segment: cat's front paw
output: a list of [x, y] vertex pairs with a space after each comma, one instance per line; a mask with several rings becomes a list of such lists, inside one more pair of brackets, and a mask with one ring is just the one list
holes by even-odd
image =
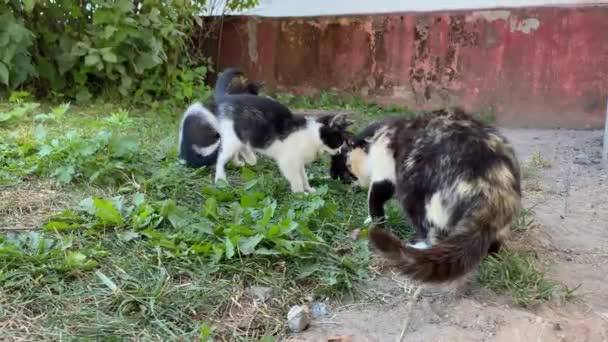
[[371, 216], [367, 216], [367, 217], [363, 223], [365, 224], [363, 225], [370, 225], [372, 222], [373, 221]]
[[311, 187], [308, 188], [304, 190], [306, 191], [304, 192], [309, 193], [313, 193], [317, 190], [315, 188]]
[[218, 184], [219, 182], [223, 182], [227, 184], [228, 184], [228, 182], [226, 176], [227, 175], [216, 175], [215, 178], [215, 184]]
[[233, 164], [237, 167], [242, 167], [246, 164], [244, 162], [239, 159], [235, 158], [232, 161]]

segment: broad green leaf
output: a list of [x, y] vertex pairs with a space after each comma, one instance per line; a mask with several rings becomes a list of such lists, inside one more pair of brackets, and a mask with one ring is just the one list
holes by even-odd
[[97, 66], [100, 62], [101, 64], [101, 60], [100, 56], [94, 53], [92, 54], [88, 54], [85, 58], [85, 65], [88, 66]]
[[96, 209], [95, 206], [94, 201], [92, 197], [88, 197], [80, 201], [79, 205], [80, 209], [86, 212], [91, 215], [94, 215]]
[[0, 48], [4, 47], [8, 44], [10, 40], [10, 34], [9, 36], [8, 32], [0, 32]]
[[255, 251], [255, 247], [262, 241], [264, 237], [263, 236], [258, 234], [254, 236], [245, 238], [241, 238], [239, 241], [239, 249], [243, 255], [247, 255], [251, 254]]
[[52, 147], [48, 145], [42, 145], [42, 146], [38, 152], [38, 156], [41, 157], [45, 157], [49, 155], [53, 152], [53, 147]]
[[118, 61], [116, 54], [114, 54], [111, 50], [111, 48], [105, 48], [100, 50], [101, 55], [104, 61], [110, 63], [117, 63]]
[[80, 225], [76, 223], [70, 222], [54, 221], [50, 221], [43, 226], [43, 230], [48, 231], [60, 231], [58, 232], [65, 231], [79, 229]]
[[149, 69], [161, 63], [163, 61], [157, 62], [157, 61], [152, 54], [148, 52], [144, 52], [137, 57], [134, 65], [135, 69], [135, 71], [139, 74], [143, 73], [146, 69]]
[[38, 124], [40, 125], [36, 125], [36, 129], [34, 131], [34, 137], [39, 141], [43, 140], [46, 138], [47, 132], [43, 125]]
[[62, 166], [56, 169], [55, 170], [52, 175], [56, 177], [59, 182], [65, 184], [70, 183], [76, 171], [73, 165], [65, 165], [67, 166]]
[[116, 157], [124, 157], [129, 155], [137, 151], [139, 147], [139, 141], [133, 137], [120, 137], [122, 138], [113, 139], [111, 143], [111, 149], [113, 153]]
[[27, 13], [31, 13], [34, 8], [36, 1], [37, 0], [23, 0], [24, 8], [24, 9]]
[[217, 201], [214, 197], [210, 197], [205, 200], [202, 210], [203, 208], [203, 215], [206, 217], [218, 218], [217, 207]]
[[0, 62], [0, 82], [7, 86], [9, 85], [9, 71], [7, 67], [4, 63]]
[[114, 204], [111, 200], [107, 200], [98, 198], [94, 198], [93, 202], [95, 209], [94, 215], [101, 219], [103, 224], [104, 223], [122, 224], [124, 221], [119, 211], [115, 208]]
[[229, 237], [225, 237], [224, 241], [225, 247], [225, 254], [227, 259], [231, 259], [234, 255], [235, 253], [234, 246], [232, 242]]

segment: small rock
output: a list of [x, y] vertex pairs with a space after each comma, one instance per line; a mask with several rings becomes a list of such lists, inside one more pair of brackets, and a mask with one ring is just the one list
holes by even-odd
[[589, 157], [584, 153], [580, 153], [574, 157], [574, 164], [584, 165], [588, 165], [591, 164], [591, 161]]
[[328, 342], [352, 342], [352, 335], [342, 335], [340, 336], [333, 336], [328, 338], [327, 341]]
[[329, 310], [328, 309], [326, 304], [321, 302], [316, 302], [312, 304], [311, 311], [312, 317], [316, 319], [320, 317], [328, 315]]
[[562, 220], [566, 218], [562, 215], [560, 215], [560, 219], [562, 219]]
[[553, 326], [553, 329], [557, 331], [561, 331], [562, 329], [560, 324], [559, 323], [555, 323]]
[[245, 290], [245, 293], [253, 299], [253, 300], [261, 302], [267, 302], [271, 300], [274, 296], [274, 289], [270, 287], [258, 286], [251, 286]]
[[593, 159], [590, 161], [594, 164], [596, 164], [596, 165], [601, 163], [601, 160], [599, 159]]
[[290, 331], [295, 333], [299, 333], [307, 329], [310, 324], [310, 314], [308, 306], [301, 306], [298, 305], [291, 307], [287, 315], [288, 325]]
[[574, 147], [573, 150], [576, 151], [580, 151], [580, 148], [576, 147]]

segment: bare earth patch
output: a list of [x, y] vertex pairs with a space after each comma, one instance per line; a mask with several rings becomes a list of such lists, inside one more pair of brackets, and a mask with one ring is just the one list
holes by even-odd
[[0, 230], [22, 230], [39, 229], [46, 220], [49, 217], [67, 209], [70, 203], [70, 199], [67, 194], [50, 182], [36, 181], [27, 181], [9, 188], [0, 190]]
[[[315, 320], [306, 332], [291, 337], [291, 341], [327, 341], [331, 336], [350, 335], [354, 341], [542, 341], [608, 341], [608, 244], [608, 170], [598, 163], [601, 147], [601, 131], [544, 130], [504, 129], [515, 146], [522, 164], [531, 165], [526, 177], [524, 208], [533, 208], [536, 218], [535, 228], [529, 230], [523, 243], [537, 252], [549, 276], [572, 288], [579, 287], [572, 302], [554, 301], [526, 309], [513, 305], [510, 299], [472, 285], [466, 286], [464, 292], [445, 289], [424, 289], [413, 303], [411, 287], [399, 276], [387, 272], [366, 286], [366, 292], [370, 294], [370, 301], [346, 305], [336, 304], [331, 307], [331, 316]], [[515, 244], [523, 244], [520, 238]]]

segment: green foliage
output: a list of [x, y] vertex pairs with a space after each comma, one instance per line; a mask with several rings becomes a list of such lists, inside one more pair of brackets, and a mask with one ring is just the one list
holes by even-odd
[[[82, 180], [103, 184], [117, 184], [122, 179], [141, 173], [142, 168], [138, 161], [146, 159], [155, 159], [146, 151], [142, 151], [136, 138], [131, 135], [124, 135], [109, 129], [103, 129], [94, 134], [85, 135], [74, 129], [69, 130], [64, 134], [57, 136], [50, 135], [43, 124], [38, 124], [34, 129], [32, 135], [18, 139], [12, 139], [7, 142], [0, 143], [0, 166], [3, 170], [4, 175], [9, 178], [9, 173], [14, 177], [22, 177], [32, 174], [52, 177], [62, 184], [66, 184], [78, 180]], [[34, 116], [35, 121], [62, 125], [65, 120], [66, 113], [69, 109], [69, 103], [54, 108], [48, 113], [41, 113]], [[1, 113], [0, 118], [12, 119], [20, 117], [38, 105], [25, 103], [6, 113]], [[113, 114], [105, 120], [111, 125], [126, 125], [130, 123], [127, 111], [120, 111]]]
[[[193, 170], [177, 163], [175, 154], [176, 122], [167, 116], [132, 115], [124, 109], [112, 108], [91, 112], [90, 108], [62, 105], [37, 111], [0, 126], [0, 134], [8, 138], [0, 142], [0, 170], [25, 181], [12, 183], [8, 178], [2, 189], [9, 193], [49, 179], [64, 183], [53, 190], [63, 193], [70, 203], [56, 203], [51, 199], [40, 201], [42, 217], [35, 226], [24, 221], [22, 226], [42, 229], [33, 233], [15, 232], [0, 241], [0, 282], [8, 314], [15, 320], [26, 319], [30, 309], [49, 312], [31, 329], [50, 338], [95, 336], [101, 331], [112, 338], [173, 339], [234, 339], [245, 334], [218, 322], [229, 314], [235, 298], [247, 287], [258, 284], [280, 289], [281, 295], [268, 304], [269, 312], [252, 338], [259, 340], [263, 335], [285, 337], [285, 322], [274, 318], [285, 316], [285, 308], [300, 302], [304, 296], [349, 294], [357, 282], [368, 277], [370, 254], [365, 240], [352, 240], [349, 232], [365, 219], [365, 192], [326, 178], [327, 159], [309, 167], [310, 183], [319, 190], [309, 195], [289, 193], [286, 180], [278, 176], [277, 166], [261, 157], [255, 168], [229, 169], [232, 186], [218, 186], [212, 183], [212, 171], [205, 169]], [[29, 333], [12, 329], [5, 334], [32, 337]], [[24, 103], [7, 106], [8, 112]], [[98, 171], [103, 173], [96, 178], [91, 176]]]
[[494, 256], [489, 256], [482, 264], [480, 268], [478, 278], [481, 283], [487, 287], [500, 293], [509, 293], [517, 304], [528, 306], [551, 299], [558, 291], [560, 287], [558, 283], [547, 278], [545, 274], [538, 269], [535, 262], [536, 256], [531, 252], [502, 249], [498, 255]]
[[366, 101], [360, 97], [352, 96], [342, 96], [336, 92], [328, 91], [323, 91], [311, 96], [297, 96], [290, 93], [282, 93], [274, 94], [275, 98], [286, 105], [297, 110], [316, 109], [343, 111], [352, 111], [361, 114], [361, 124], [371, 120], [379, 119], [385, 117], [405, 115], [414, 115], [411, 111], [404, 107], [396, 106], [382, 106], [376, 103]]
[[0, 125], [5, 124], [11, 121], [20, 119], [26, 116], [26, 114], [37, 108], [40, 105], [36, 103], [24, 103], [15, 107], [11, 110], [6, 112], [0, 112]]
[[0, 87], [3, 86], [13, 89], [17, 87], [30, 78], [37, 76], [37, 72], [32, 62], [30, 50], [34, 42], [34, 34], [25, 26], [23, 18], [16, 18], [12, 12], [5, 9], [7, 5], [0, 3]]
[[[188, 45], [193, 29], [203, 23], [198, 17], [206, 4], [206, 0], [164, 2], [148, 0], [89, 0], [85, 1], [60, 0], [56, 1], [0, 1], [0, 64], [0, 83], [12, 90], [29, 80], [39, 94], [61, 93], [80, 102], [87, 101], [98, 95], [120, 96], [144, 103], [174, 96], [181, 102], [202, 96], [210, 90], [202, 83], [208, 71], [205, 66], [209, 64], [207, 59], [191, 57]], [[257, 5], [257, 0], [229, 0], [227, 6], [231, 9], [242, 9]]]

